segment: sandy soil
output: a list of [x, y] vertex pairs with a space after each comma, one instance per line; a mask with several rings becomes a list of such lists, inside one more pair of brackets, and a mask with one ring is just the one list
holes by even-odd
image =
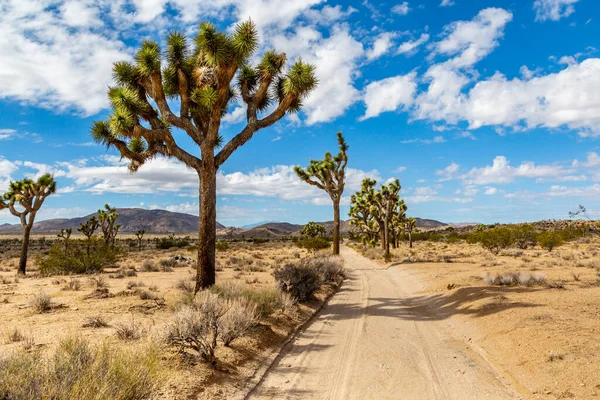
[[344, 247], [342, 253], [349, 271], [348, 280], [314, 322], [287, 349], [249, 398], [254, 399], [442, 399], [511, 399], [520, 398], [510, 381], [503, 377], [480, 349], [463, 340], [462, 335], [469, 330], [459, 332], [446, 321], [443, 310], [427, 307], [427, 302], [415, 301], [424, 282], [399, 267], [384, 268]]
[[[195, 271], [191, 265], [183, 265], [168, 272], [143, 272], [142, 265], [149, 261], [158, 267], [159, 261], [177, 255], [192, 255], [184, 249], [174, 250], [149, 250], [129, 252], [119, 263], [119, 268], [137, 270], [135, 277], [115, 278], [117, 268], [111, 268], [96, 276], [38, 277], [35, 271], [35, 254], [41, 251], [37, 246], [33, 248], [28, 277], [15, 279], [18, 249], [5, 246], [0, 257], [0, 357], [20, 348], [51, 350], [61, 338], [76, 335], [96, 344], [120, 341], [114, 334], [119, 323], [134, 324], [141, 332], [141, 340], [126, 342], [133, 347], [146, 340], [154, 340], [171, 318], [175, 307], [185, 294], [177, 287], [180, 281], [193, 282]], [[220, 346], [217, 351], [218, 368], [214, 369], [203, 363], [181, 363], [176, 356], [167, 354], [169, 368], [164, 387], [157, 397], [162, 399], [230, 399], [243, 391], [246, 383], [290, 334], [321, 306], [323, 299], [334, 289], [325, 287], [312, 302], [300, 305], [285, 313], [276, 313], [264, 320], [246, 336], [237, 340], [228, 348]], [[243, 285], [262, 287], [274, 285], [272, 270], [278, 266], [305, 256], [305, 252], [290, 243], [273, 242], [264, 244], [232, 243], [229, 250], [217, 253], [217, 282], [233, 281]], [[52, 298], [53, 310], [37, 314], [30, 305], [31, 300], [42, 291]], [[104, 277], [111, 297], [105, 298], [87, 298], [94, 290], [94, 283], [89, 278]], [[144, 300], [132, 289], [126, 288], [129, 282], [143, 282], [142, 290], [152, 293], [165, 301], [163, 306], [152, 300]], [[91, 316], [102, 316], [110, 326], [99, 328], [82, 327]], [[80, 291], [62, 290], [73, 279], [81, 282]], [[24, 340], [13, 341], [8, 337], [15, 327], [25, 336]]]

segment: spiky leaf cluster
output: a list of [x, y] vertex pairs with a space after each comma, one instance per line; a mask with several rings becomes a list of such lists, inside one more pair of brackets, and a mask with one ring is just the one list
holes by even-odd
[[[298, 112], [301, 102], [317, 84], [313, 67], [299, 60], [284, 72], [287, 60], [286, 53], [266, 52], [256, 67], [248, 65], [248, 61], [258, 48], [258, 34], [255, 24], [250, 20], [239, 23], [232, 33], [223, 32], [209, 22], [200, 23], [198, 34], [191, 40], [178, 30], [168, 33], [163, 47], [157, 42], [143, 41], [132, 62], [118, 62], [113, 65], [114, 86], [109, 88], [108, 95], [113, 112], [106, 121], [95, 122], [91, 130], [91, 137], [100, 144], [117, 149], [123, 157], [131, 160], [130, 168], [133, 172], [148, 160], [160, 155], [176, 158], [190, 167], [201, 171], [202, 159], [178, 146], [172, 132], [173, 127], [184, 131], [204, 151], [213, 151], [222, 145], [219, 129], [222, 118], [239, 93], [247, 108], [247, 126], [220, 150], [214, 159], [219, 166], [240, 146], [250, 139], [257, 130], [271, 125], [289, 112]], [[171, 109], [170, 98], [180, 102], [178, 113]], [[260, 119], [258, 113], [274, 107], [270, 114]]]
[[404, 223], [406, 216], [407, 207], [404, 201], [400, 198], [399, 194], [401, 189], [400, 183], [397, 179], [387, 184], [381, 185], [380, 190], [375, 190], [376, 185], [376, 181], [372, 179], [366, 178], [362, 183], [361, 190], [351, 196], [351, 204], [349, 213], [351, 225], [355, 226], [361, 232], [364, 244], [375, 245], [380, 238], [386, 240], [384, 237], [384, 228], [387, 222], [391, 235], [398, 235], [404, 227]]
[[[26, 217], [31, 214], [35, 214], [41, 207], [45, 199], [56, 192], [56, 182], [51, 174], [44, 174], [35, 181], [27, 178], [19, 181], [10, 182], [8, 190], [0, 199], [0, 210], [7, 209], [15, 216], [21, 218], [22, 224], [27, 224]], [[21, 211], [15, 207], [20, 205]]]
[[328, 152], [322, 160], [311, 160], [309, 165], [306, 170], [297, 165], [294, 169], [297, 175], [303, 180], [311, 185], [315, 186], [322, 190], [326, 191], [334, 202], [339, 202], [343, 193], [345, 185], [345, 170], [348, 160], [347, 154], [348, 146], [343, 137], [341, 132], [337, 132], [337, 136], [340, 152], [335, 156]]

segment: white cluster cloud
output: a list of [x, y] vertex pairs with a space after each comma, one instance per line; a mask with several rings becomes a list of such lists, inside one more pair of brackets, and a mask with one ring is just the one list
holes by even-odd
[[412, 104], [417, 85], [415, 80], [417, 73], [413, 72], [406, 75], [401, 75], [370, 83], [365, 89], [363, 99], [367, 107], [365, 114], [360, 118], [363, 120], [376, 116], [387, 111], [393, 111], [410, 106]]
[[0, 129], [0, 140], [4, 140], [12, 138], [16, 132], [16, 130], [12, 129]]
[[0, 193], [4, 193], [6, 191], [11, 180], [11, 174], [17, 170], [18, 166], [14, 163], [0, 156]]
[[[59, 192], [81, 191], [96, 194], [116, 193], [121, 194], [165, 194], [197, 197], [199, 183], [197, 173], [173, 159], [157, 158], [149, 161], [132, 174], [127, 170], [127, 164], [117, 157], [104, 157], [100, 165], [89, 165], [87, 161], [73, 162], [63, 162], [52, 165], [29, 162], [12, 162], [0, 157], [0, 185], [7, 183], [13, 172], [22, 167], [26, 176], [37, 177], [45, 173], [50, 173], [64, 182], [69, 179], [71, 186], [61, 187]], [[283, 200], [311, 201], [318, 198], [328, 197], [322, 191], [301, 181], [294, 172], [294, 166], [279, 165], [268, 168], [262, 168], [245, 173], [241, 172], [226, 173], [219, 171], [217, 175], [217, 194], [222, 195], [243, 195], [263, 197], [277, 197]], [[346, 174], [346, 188], [349, 192], [359, 190], [363, 179], [370, 178], [381, 180], [378, 170], [364, 171], [347, 167]]]
[[541, 21], [550, 20], [557, 21], [562, 18], [570, 15], [576, 11], [574, 5], [580, 0], [535, 0], [533, 5], [536, 15], [536, 21]]
[[407, 1], [405, 1], [403, 2], [398, 4], [393, 7], [391, 11], [396, 14], [403, 15], [407, 15], [410, 10], [410, 8]]
[[[0, 15], [0, 62], [2, 69], [0, 76], [0, 98], [15, 99], [62, 112], [74, 107], [88, 115], [96, 113], [107, 105], [106, 88], [111, 79], [112, 61], [130, 58], [127, 46], [120, 41], [94, 30], [97, 8], [94, 2], [74, 2], [18, 0], [5, 0]], [[52, 8], [60, 5], [58, 11]]]
[[410, 54], [415, 53], [416, 49], [428, 41], [430, 37], [428, 33], [422, 33], [418, 39], [413, 40], [409, 40], [401, 44], [398, 48], [397, 53], [400, 54]]
[[365, 54], [368, 60], [373, 60], [378, 58], [387, 53], [393, 44], [393, 39], [396, 35], [392, 32], [382, 32], [375, 39], [371, 48], [367, 50]]
[[505, 184], [513, 182], [519, 178], [538, 178], [560, 177], [570, 172], [558, 165], [537, 165], [532, 162], [523, 162], [517, 167], [512, 167], [506, 157], [502, 156], [495, 157], [491, 166], [487, 166], [480, 168], [474, 168], [461, 177], [462, 179], [471, 184], [483, 185], [496, 184]]
[[304, 110], [307, 115], [306, 123], [310, 125], [315, 123], [329, 121], [343, 114], [347, 108], [359, 99], [359, 91], [352, 85], [358, 69], [358, 62], [364, 55], [364, 49], [361, 43], [352, 36], [347, 25], [339, 24], [332, 27], [330, 35], [326, 37], [314, 27], [302, 26], [295, 29], [293, 33], [282, 33], [271, 38], [270, 42], [278, 49], [286, 49], [289, 58], [301, 57], [306, 62], [316, 65], [316, 74], [319, 80], [319, 85], [304, 102]]

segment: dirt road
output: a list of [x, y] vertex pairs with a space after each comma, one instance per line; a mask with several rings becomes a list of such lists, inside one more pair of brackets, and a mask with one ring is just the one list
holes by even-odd
[[378, 399], [523, 399], [485, 358], [484, 353], [468, 341], [470, 327], [448, 323], [447, 315], [438, 315], [417, 292], [423, 285], [402, 266], [385, 269], [344, 246], [342, 252], [349, 274], [347, 281], [326, 307], [308, 327], [282, 354], [256, 389], [249, 395], [248, 399]]

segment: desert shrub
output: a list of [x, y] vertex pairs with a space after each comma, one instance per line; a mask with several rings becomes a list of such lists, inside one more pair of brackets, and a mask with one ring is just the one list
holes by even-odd
[[318, 255], [302, 260], [302, 263], [316, 269], [320, 274], [324, 283], [338, 283], [345, 278], [345, 273], [342, 258], [328, 255]]
[[124, 341], [130, 341], [139, 339], [141, 336], [141, 329], [132, 317], [129, 321], [125, 322], [125, 321], [118, 322], [115, 326], [115, 333], [118, 338]]
[[293, 305], [294, 301], [289, 294], [283, 292], [276, 287], [256, 288], [251, 288], [231, 282], [225, 282], [221, 284], [213, 285], [209, 290], [223, 298], [231, 300], [241, 299], [255, 306], [257, 314], [262, 318], [265, 318], [272, 314], [276, 311], [290, 309]]
[[533, 247], [537, 244], [537, 235], [532, 225], [524, 224], [522, 225], [517, 225], [512, 228], [513, 240], [517, 247], [524, 250], [528, 248]]
[[80, 280], [76, 279], [72, 279], [68, 281], [62, 289], [64, 291], [78, 291], [80, 290], [82, 285]]
[[285, 266], [274, 271], [274, 276], [281, 290], [290, 294], [295, 299], [299, 301], [305, 301], [313, 297], [314, 293], [319, 289], [322, 281], [321, 276], [316, 269], [303, 263], [297, 264], [290, 263], [285, 265]]
[[40, 274], [45, 275], [87, 274], [100, 272], [105, 268], [114, 265], [122, 254], [122, 252], [117, 246], [107, 245], [100, 239], [94, 239], [90, 241], [89, 254], [86, 243], [78, 243], [73, 241], [66, 252], [63, 245], [58, 243], [52, 246], [47, 256], [38, 256], [37, 262]]
[[6, 342], [9, 343], [21, 342], [21, 341], [25, 340], [26, 336], [17, 328], [14, 328], [6, 332]]
[[297, 238], [293, 241], [298, 247], [306, 249], [312, 252], [316, 251], [330, 248], [331, 244], [327, 239], [320, 237], [310, 238], [309, 236], [304, 238]]
[[537, 238], [539, 245], [544, 249], [550, 252], [556, 247], [561, 246], [564, 242], [563, 236], [560, 232], [552, 231], [546, 231], [539, 234]]
[[209, 291], [205, 291], [198, 294], [191, 303], [180, 308], [175, 314], [173, 319], [168, 328], [167, 335], [168, 342], [173, 345], [179, 347], [181, 351], [191, 350], [196, 353], [198, 357], [214, 365], [216, 362], [215, 351], [217, 347], [217, 340], [219, 336], [219, 331], [222, 325], [222, 319], [228, 308], [228, 302], [220, 297], [216, 294]]
[[195, 289], [195, 282], [193, 282], [187, 279], [181, 279], [176, 283], [176, 288], [183, 291], [187, 293], [193, 293]]
[[34, 311], [38, 313], [42, 313], [47, 312], [51, 310], [53, 305], [51, 298], [47, 293], [43, 292], [39, 292], [38, 294], [34, 295], [30, 302], [30, 306], [34, 309]]
[[149, 260], [147, 260], [142, 263], [141, 270], [144, 272], [156, 272], [160, 271], [160, 268], [154, 264], [155, 263]]
[[135, 288], [144, 287], [146, 286], [144, 282], [140, 281], [137, 282], [133, 281], [129, 281], [126, 286], [128, 290], [131, 290]]
[[87, 318], [86, 319], [84, 323], [83, 322], [82, 327], [99, 328], [104, 327], [108, 327], [109, 325], [103, 317], [99, 315], [95, 315]]
[[121, 400], [138, 400], [151, 398], [157, 390], [162, 374], [162, 367], [159, 350], [154, 347], [147, 347], [131, 349], [107, 344], [95, 349], [82, 338], [68, 338], [62, 340], [50, 356], [44, 357], [40, 351], [27, 352], [20, 351], [0, 359], [0, 399], [20, 400], [39, 399], [70, 399], [93, 400], [102, 398]]
[[530, 274], [522, 272], [506, 272], [504, 273], [498, 273], [494, 275], [487, 273], [484, 277], [484, 282], [489, 285], [502, 286], [526, 286], [541, 285], [546, 282], [544, 276], [539, 274]]
[[216, 244], [216, 250], [221, 252], [226, 251], [229, 249], [229, 244], [225, 241], [217, 241]]
[[492, 229], [489, 229], [474, 233], [469, 240], [479, 243], [486, 249], [495, 255], [496, 255], [502, 250], [509, 247], [513, 242], [512, 233], [510, 229], [505, 227], [496, 227]]
[[225, 346], [229, 346], [232, 341], [242, 336], [259, 321], [259, 316], [255, 305], [247, 301], [238, 299], [230, 302], [229, 308], [220, 321], [221, 325], [219, 332], [219, 336]]
[[156, 249], [160, 249], [181, 248], [189, 246], [190, 242], [189, 238], [176, 238], [175, 235], [171, 235], [165, 238], [160, 238], [156, 240]]

